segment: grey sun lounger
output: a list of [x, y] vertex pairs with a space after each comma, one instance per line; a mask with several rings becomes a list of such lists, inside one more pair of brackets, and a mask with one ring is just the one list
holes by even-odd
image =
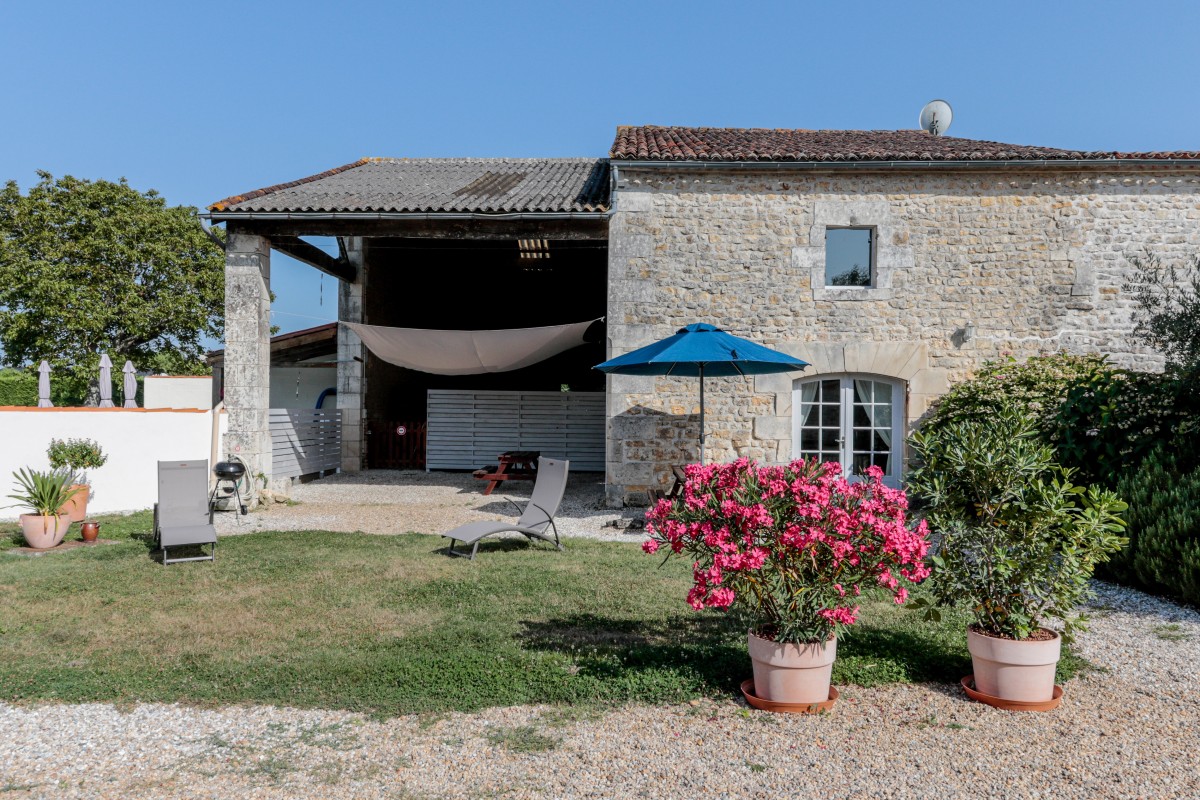
[[[451, 540], [448, 554], [473, 559], [478, 551], [480, 540], [491, 535], [508, 532], [520, 533], [530, 539], [539, 539], [555, 545], [559, 551], [562, 547], [554, 520], [565, 491], [569, 469], [569, 461], [542, 457], [538, 459], [538, 471], [531, 498], [520, 517], [514, 524], [496, 521], [480, 521], [468, 523], [443, 534]], [[469, 552], [454, 549], [458, 542], [474, 545]], [[553, 530], [553, 539], [547, 534], [547, 530]]]
[[[164, 566], [170, 563], [206, 560], [215, 561], [215, 549], [217, 538], [208, 491], [209, 472], [207, 460], [158, 462], [158, 501], [154, 507], [154, 539], [162, 551], [162, 562]], [[211, 552], [207, 555], [170, 559], [167, 548], [211, 544]]]

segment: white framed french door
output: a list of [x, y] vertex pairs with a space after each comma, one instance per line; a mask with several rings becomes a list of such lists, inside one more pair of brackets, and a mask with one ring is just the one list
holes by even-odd
[[860, 478], [871, 464], [878, 466], [884, 471], [884, 483], [897, 488], [901, 481], [905, 410], [905, 390], [903, 382], [876, 376], [854, 374], [803, 379], [795, 382], [793, 392], [793, 457], [839, 462], [846, 476], [853, 480]]

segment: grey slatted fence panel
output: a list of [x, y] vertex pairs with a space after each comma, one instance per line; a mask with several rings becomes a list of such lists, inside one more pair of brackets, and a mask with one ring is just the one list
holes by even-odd
[[296, 477], [341, 468], [341, 411], [337, 409], [269, 409], [269, 427], [272, 444], [272, 472], [274, 477]]
[[569, 459], [574, 471], [603, 471], [605, 466], [605, 397], [603, 392], [529, 392], [432, 390], [427, 393], [427, 469], [472, 469], [495, 464], [498, 453], [510, 450], [538, 450], [545, 456]]

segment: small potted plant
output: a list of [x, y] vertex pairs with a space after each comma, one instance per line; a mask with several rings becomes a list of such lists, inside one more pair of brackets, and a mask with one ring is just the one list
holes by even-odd
[[1062, 644], [1081, 623], [1074, 611], [1087, 596], [1094, 567], [1123, 546], [1121, 511], [1128, 507], [1110, 491], [1076, 486], [1069, 482], [1073, 471], [1055, 464], [1053, 450], [1038, 440], [1036, 420], [1016, 408], [1006, 408], [983, 419], [963, 419], [926, 434], [914, 433], [911, 444], [921, 465], [907, 479], [911, 494], [925, 505], [932, 531], [942, 541], [928, 582], [933, 602], [917, 601], [912, 607], [924, 607], [928, 616], [938, 619], [938, 605], [966, 605], [973, 618], [966, 633], [973, 666], [973, 698], [1013, 710], [1047, 710], [1056, 704], [1055, 675]]
[[729, 464], [687, 466], [682, 497], [662, 500], [647, 515], [649, 535], [642, 549], [652, 554], [665, 547], [668, 555], [685, 555], [693, 561], [693, 585], [686, 599], [693, 608], [739, 609], [749, 614], [748, 646], [755, 678], [742, 687], [751, 703], [775, 710], [804, 711], [836, 699], [830, 683], [839, 629], [856, 623], [862, 594], [885, 591], [899, 604], [907, 600], [906, 580], [920, 580], [929, 574], [924, 562], [928, 544], [924, 522], [911, 527], [906, 518], [907, 501], [904, 492], [883, 485], [881, 469], [871, 467], [865, 480], [853, 483], [841, 476], [839, 464], [797, 460], [786, 466], [761, 466], [742, 459]]
[[91, 490], [84, 470], [100, 468], [106, 463], [107, 457], [97, 442], [85, 438], [64, 440], [56, 439], [51, 440], [47, 453], [51, 467], [55, 470], [68, 470], [73, 482], [71, 488], [76, 490], [68, 501], [62, 512], [68, 514], [72, 522], [82, 522], [86, 517], [86, 509]]
[[8, 497], [17, 501], [17, 505], [28, 508], [32, 513], [19, 515], [24, 538], [29, 546], [36, 549], [48, 549], [58, 545], [62, 540], [70, 524], [69, 516], [60, 511], [64, 505], [77, 490], [70, 487], [71, 475], [65, 471], [41, 472], [25, 469], [12, 473], [20, 490]]

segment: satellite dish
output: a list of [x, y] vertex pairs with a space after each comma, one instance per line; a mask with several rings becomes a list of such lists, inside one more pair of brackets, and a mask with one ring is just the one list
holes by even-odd
[[953, 118], [953, 113], [951, 107], [946, 101], [938, 99], [926, 104], [921, 110], [919, 120], [920, 128], [935, 136], [942, 135], [949, 128]]

